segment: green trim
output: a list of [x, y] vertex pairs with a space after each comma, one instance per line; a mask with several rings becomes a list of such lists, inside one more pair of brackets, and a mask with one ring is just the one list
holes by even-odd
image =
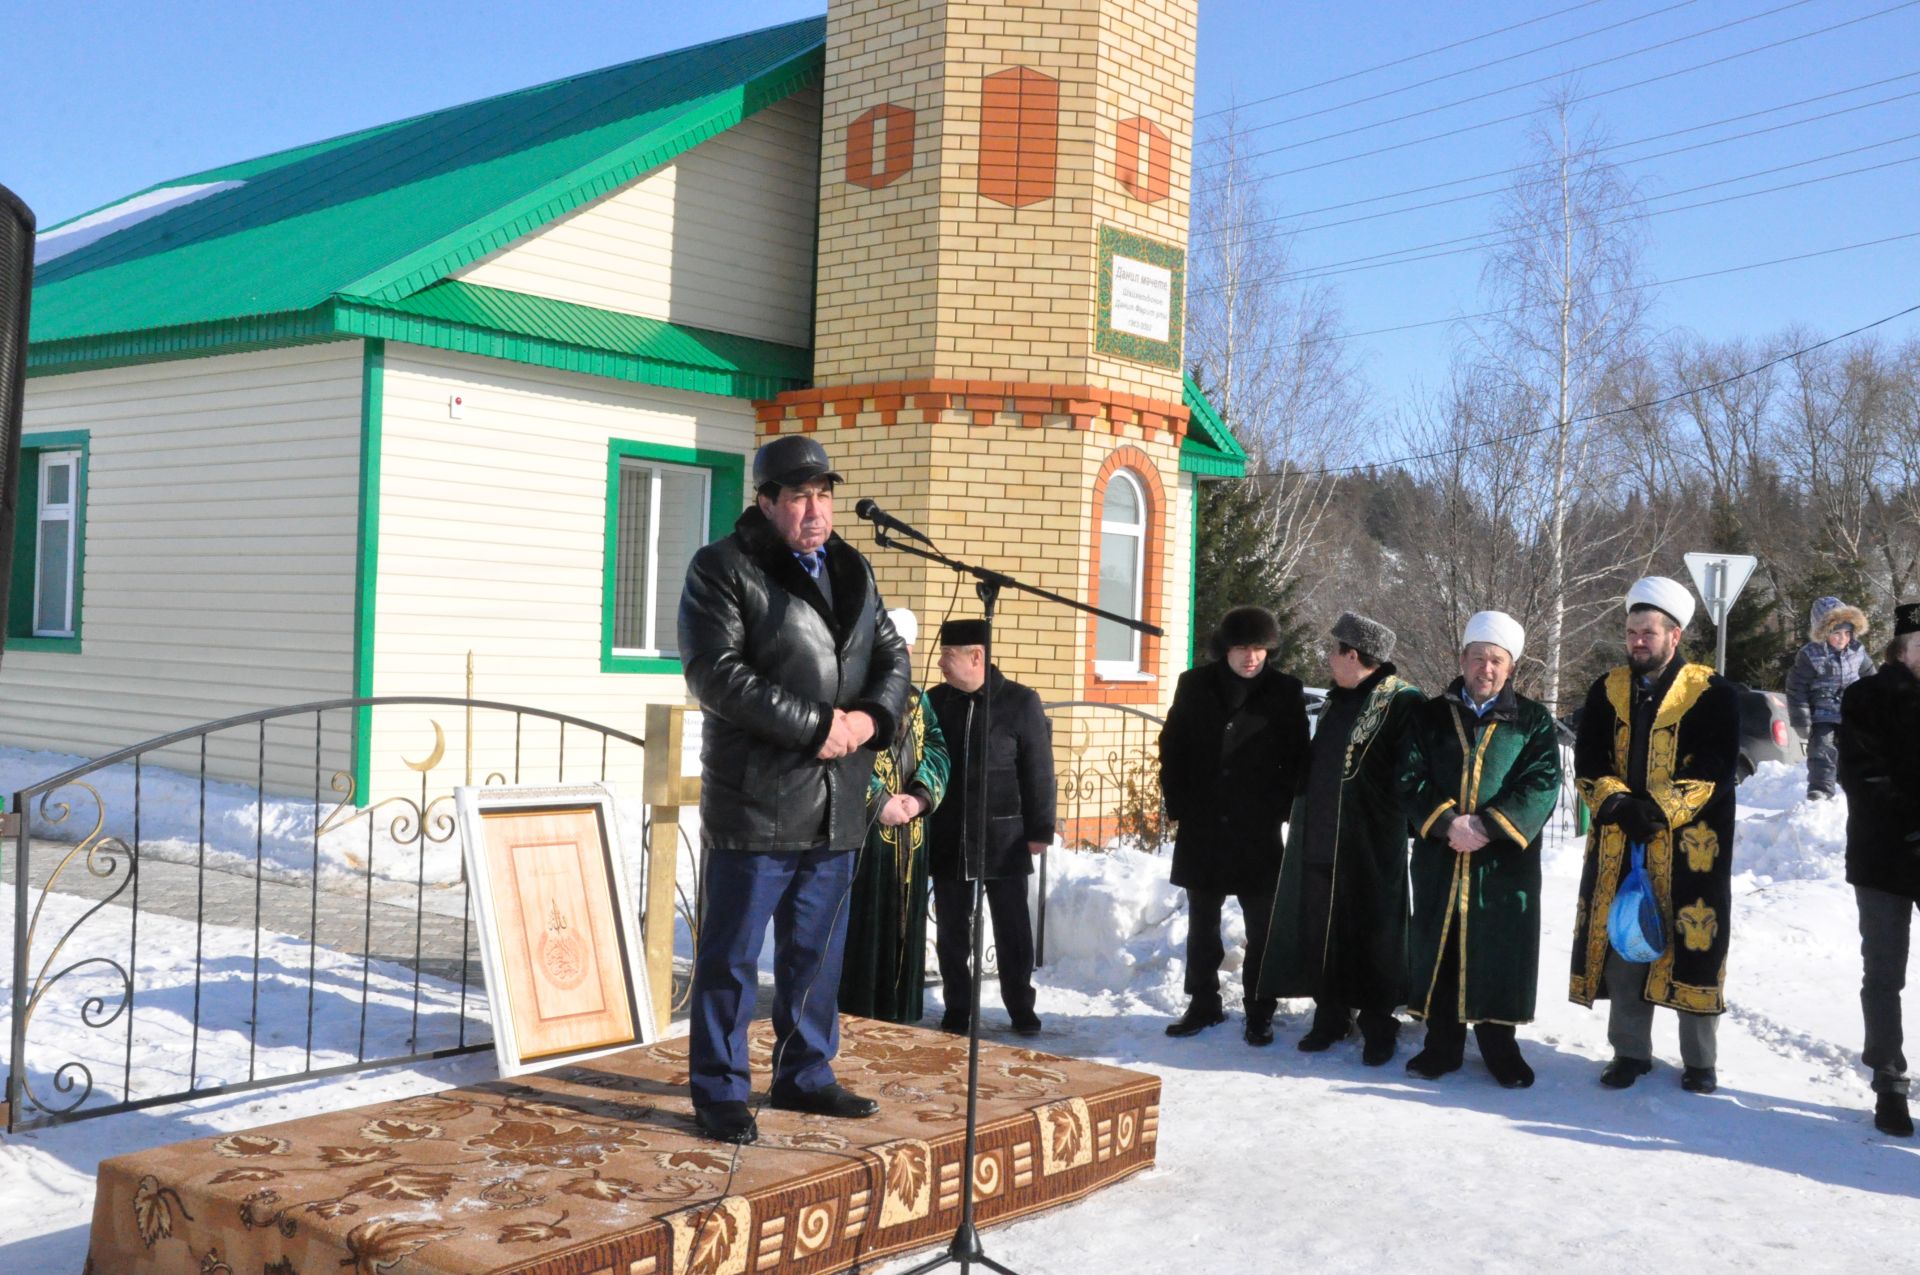
[[[352, 696], [363, 699], [373, 695], [384, 386], [385, 342], [371, 338], [364, 345], [361, 410], [361, 444], [359, 474]], [[356, 804], [369, 805], [372, 710], [364, 705], [354, 712], [353, 778]]]
[[[1098, 282], [1095, 350], [1169, 369], [1180, 369], [1183, 335], [1186, 252], [1181, 248], [1121, 230], [1111, 226], [1100, 226], [1097, 241], [1097, 276]], [[1166, 269], [1171, 273], [1169, 303], [1168, 341], [1162, 342], [1116, 330], [1111, 325], [1113, 260], [1116, 254]]]
[[[82, 652], [87, 517], [91, 477], [90, 430], [81, 429], [22, 433], [17, 473], [20, 486], [15, 514], [15, 537], [5, 625], [7, 649], [78, 653]], [[44, 637], [32, 635], [36, 609], [35, 578], [38, 530], [39, 454], [44, 451], [77, 451], [81, 459], [75, 481], [75, 510], [72, 532], [74, 553], [72, 591], [73, 635], [62, 637]]]
[[785, 60], [757, 76], [719, 94], [704, 111], [678, 117], [594, 162], [543, 186], [529, 194], [340, 289], [341, 293], [389, 301], [406, 297], [666, 163], [687, 150], [795, 92], [819, 84], [824, 78], [824, 46], [816, 46]]
[[408, 343], [609, 379], [734, 398], [765, 399], [808, 384], [812, 352], [806, 349], [467, 284], [448, 283], [389, 306], [344, 296], [302, 313], [78, 339], [29, 348], [29, 376], [46, 376], [113, 367], [303, 345], [352, 337]]
[[602, 673], [681, 674], [683, 661], [674, 657], [650, 657], [615, 655], [613, 643], [617, 585], [616, 580], [620, 472], [622, 460], [629, 457], [705, 468], [711, 471], [708, 538], [714, 538], [730, 530], [745, 502], [745, 456], [733, 453], [678, 447], [621, 439], [609, 439], [602, 582], [603, 588], [600, 648]]
[[1189, 430], [1181, 443], [1179, 470], [1206, 478], [1242, 478], [1246, 475], [1248, 456], [1203, 391], [1189, 373], [1184, 378], [1182, 402], [1189, 410]]
[[312, 310], [36, 343], [28, 347], [26, 376], [35, 377], [153, 362], [234, 353], [336, 340], [341, 336], [325, 305]]

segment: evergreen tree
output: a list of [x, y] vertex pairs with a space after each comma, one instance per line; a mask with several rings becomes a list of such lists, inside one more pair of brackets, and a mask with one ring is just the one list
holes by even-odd
[[1261, 495], [1254, 480], [1218, 480], [1198, 484], [1197, 567], [1195, 578], [1195, 660], [1202, 663], [1208, 658], [1207, 641], [1229, 609], [1253, 604], [1272, 610], [1281, 627], [1281, 646], [1272, 658], [1278, 667], [1294, 669], [1311, 656], [1311, 632], [1294, 613], [1299, 581], [1274, 579], [1271, 552], [1261, 536], [1249, 530], [1264, 525]]

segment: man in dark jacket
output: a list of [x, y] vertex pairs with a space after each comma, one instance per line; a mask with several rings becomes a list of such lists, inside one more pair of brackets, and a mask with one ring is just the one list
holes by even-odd
[[1161, 786], [1167, 813], [1177, 824], [1171, 883], [1186, 890], [1189, 910], [1185, 988], [1190, 1000], [1184, 1015], [1165, 1029], [1169, 1036], [1186, 1037], [1225, 1020], [1218, 977], [1225, 953], [1219, 925], [1227, 894], [1237, 897], [1246, 923], [1247, 953], [1242, 971], [1248, 1043], [1270, 1045], [1276, 998], [1257, 994], [1282, 846], [1281, 832], [1305, 764], [1309, 733], [1300, 681], [1274, 668], [1269, 661], [1281, 638], [1278, 623], [1268, 610], [1253, 605], [1228, 611], [1210, 642], [1214, 660], [1181, 674], [1159, 741]]
[[1912, 912], [1920, 896], [1920, 602], [1898, 607], [1895, 632], [1881, 670], [1849, 687], [1842, 698], [1842, 728], [1839, 738], [1839, 780], [1848, 798], [1846, 876], [1856, 889], [1863, 958], [1862, 1008], [1865, 1026], [1864, 1064], [1871, 1070], [1876, 1099], [1875, 1127], [1895, 1136], [1912, 1136], [1900, 998], [1905, 984]]
[[837, 1085], [830, 1065], [839, 1045], [836, 997], [856, 850], [868, 834], [867, 793], [877, 749], [888, 745], [905, 709], [910, 670], [904, 644], [886, 618], [870, 564], [832, 531], [835, 474], [822, 446], [808, 435], [792, 435], [765, 444], [754, 457], [755, 504], [740, 515], [733, 533], [698, 550], [689, 564], [679, 612], [679, 642], [687, 682], [703, 707], [701, 827], [706, 857], [704, 910], [694, 962], [690, 1031], [690, 1083], [697, 1122], [708, 1136], [733, 1143], [755, 1140], [746, 1034], [758, 980], [758, 956], [769, 921], [775, 922], [774, 1072], [769, 1100], [778, 1108], [842, 1117], [871, 1116], [878, 1105]]
[[[964, 868], [967, 848], [976, 844], [981, 786], [986, 785], [987, 823], [984, 846], [984, 891], [992, 922], [1003, 1002], [1016, 1032], [1037, 1035], [1042, 1025], [1034, 1010], [1034, 946], [1028, 907], [1028, 881], [1032, 858], [1044, 851], [1054, 837], [1056, 798], [1050, 729], [1036, 693], [986, 664], [987, 626], [983, 620], [953, 620], [940, 626], [940, 669], [945, 682], [927, 691], [947, 743], [951, 764], [946, 798], [930, 816], [929, 845], [936, 917], [936, 949], [943, 982], [943, 1030], [966, 1032], [972, 1000], [971, 931], [973, 888]], [[984, 717], [990, 699], [991, 739]]]
[[1791, 724], [1807, 738], [1808, 800], [1822, 800], [1835, 794], [1836, 736], [1841, 718], [1841, 697], [1848, 687], [1873, 672], [1874, 664], [1864, 644], [1869, 631], [1865, 614], [1835, 597], [1823, 597], [1812, 603], [1808, 643], [1800, 650], [1785, 681]]

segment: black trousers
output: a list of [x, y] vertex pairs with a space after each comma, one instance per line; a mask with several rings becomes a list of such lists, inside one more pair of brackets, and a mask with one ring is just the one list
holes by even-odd
[[[1460, 983], [1458, 943], [1449, 935], [1428, 1001], [1427, 1032], [1424, 1048], [1457, 1060], [1463, 1055], [1467, 1029], [1458, 1016]], [[1474, 1023], [1475, 1038], [1484, 1056], [1490, 1047], [1514, 1046], [1516, 1033], [1514, 1025], [1490, 1022]]]
[[[1035, 955], [1028, 901], [1028, 876], [992, 878], [984, 882], [986, 904], [992, 920], [992, 938], [997, 958], [999, 982], [1005, 1007], [1011, 1015], [1031, 1013], [1035, 1000], [1032, 978]], [[971, 1005], [972, 985], [970, 918], [974, 883], [935, 877], [936, 951], [943, 983], [943, 998], [948, 1015], [964, 1014]]]
[[1901, 999], [1908, 961], [1910, 929], [1915, 902], [1903, 896], [1865, 886], [1856, 886], [1864, 979], [1860, 995], [1866, 1035], [1861, 1059], [1872, 1072], [1872, 1087], [1875, 1092], [1905, 1094], [1910, 1090], [1904, 1046]]
[[[1226, 955], [1221, 933], [1221, 918], [1227, 894], [1188, 888], [1189, 921], [1184, 988], [1190, 997], [1218, 1002], [1220, 998], [1219, 971]], [[1265, 953], [1274, 898], [1271, 892], [1255, 894], [1236, 894], [1245, 918], [1247, 949], [1242, 969], [1242, 982], [1249, 1008], [1261, 1003], [1252, 993], [1259, 986], [1261, 967]], [[1265, 997], [1264, 1004], [1273, 1005], [1274, 999]]]
[[[1324, 952], [1328, 941], [1333, 893], [1333, 864], [1308, 862], [1303, 875], [1304, 900], [1311, 930], [1308, 941]], [[1315, 995], [1314, 1027], [1344, 1035], [1354, 1020], [1353, 1008], [1343, 998], [1324, 986]], [[1361, 1009], [1358, 1015], [1359, 1026], [1364, 1037], [1370, 1040], [1398, 1035], [1399, 1021], [1391, 1010]], [[1328, 971], [1323, 968], [1320, 975], [1324, 983]]]

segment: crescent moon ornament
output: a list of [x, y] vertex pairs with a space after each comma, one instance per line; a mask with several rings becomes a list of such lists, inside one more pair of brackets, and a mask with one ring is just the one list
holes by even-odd
[[435, 744], [428, 758], [423, 761], [418, 762], [402, 758], [405, 765], [418, 773], [425, 774], [435, 768], [444, 757], [446, 741], [443, 729], [437, 721], [429, 719], [435, 734]]

